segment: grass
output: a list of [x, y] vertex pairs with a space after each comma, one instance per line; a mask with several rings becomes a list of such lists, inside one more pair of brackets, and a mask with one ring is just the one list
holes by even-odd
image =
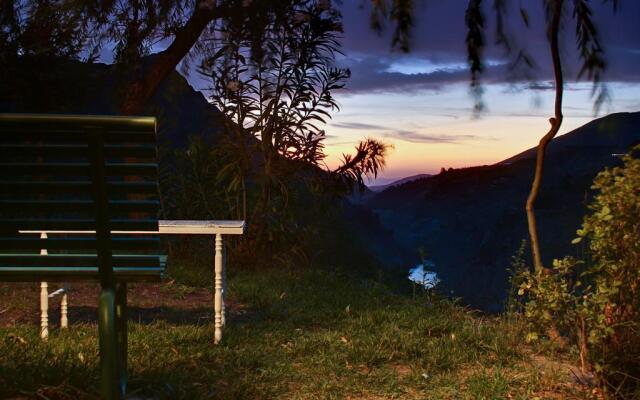
[[[229, 290], [235, 304], [241, 304], [233, 310], [221, 345], [212, 345], [212, 324], [173, 324], [160, 320], [145, 324], [130, 321], [129, 356], [130, 380], [128, 391], [133, 398], [200, 399], [480, 399], [585, 398], [581, 388], [571, 382], [563, 360], [542, 363], [522, 341], [524, 334], [519, 323], [502, 318], [480, 316], [444, 300], [430, 301], [395, 295], [383, 285], [369, 281], [359, 281], [344, 275], [316, 270], [294, 272], [268, 271], [257, 273], [236, 273], [230, 277]], [[13, 397], [71, 399], [96, 397], [98, 384], [98, 351], [95, 324], [73, 324], [66, 332], [54, 330], [46, 344], [39, 340], [36, 325], [22, 325], [0, 328], [0, 398]], [[180, 267], [170, 273], [180, 286], [180, 291], [188, 292], [190, 287], [181, 280]], [[188, 282], [209, 280], [195, 279], [198, 272], [190, 271]]]

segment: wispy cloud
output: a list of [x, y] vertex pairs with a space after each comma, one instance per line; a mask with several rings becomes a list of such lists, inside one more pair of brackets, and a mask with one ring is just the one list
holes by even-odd
[[341, 122], [339, 123], [333, 123], [332, 126], [338, 128], [348, 129], [361, 130], [384, 130], [389, 128], [383, 126], [371, 124], [354, 122]]
[[401, 140], [414, 143], [429, 143], [458, 144], [464, 142], [480, 140], [497, 140], [494, 138], [469, 134], [440, 134], [436, 135], [430, 134], [424, 134], [419, 132], [406, 130], [398, 130], [386, 133], [382, 136], [386, 138]]

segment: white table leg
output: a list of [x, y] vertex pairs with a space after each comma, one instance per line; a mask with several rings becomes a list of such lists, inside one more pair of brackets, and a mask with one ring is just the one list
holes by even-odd
[[223, 256], [222, 251], [223, 243], [221, 234], [216, 234], [215, 239], [215, 256], [214, 260], [215, 264], [214, 299], [214, 326], [215, 330], [214, 335], [214, 343], [219, 343], [222, 338], [222, 272]]
[[43, 340], [47, 340], [48, 336], [48, 282], [40, 282], [40, 305], [41, 315], [40, 332], [40, 336]]
[[[41, 313], [40, 336], [43, 340], [47, 340], [48, 336], [48, 282], [40, 282], [40, 309]], [[43, 255], [47, 255], [48, 253], [47, 249], [41, 249], [40, 254]], [[43, 239], [47, 239], [48, 237], [46, 233], [41, 233], [40, 238]]]
[[68, 326], [68, 316], [67, 318], [68, 310], [68, 306], [67, 287], [65, 283], [64, 288], [64, 293], [62, 294], [60, 306], [61, 319], [60, 320], [60, 325], [62, 329], [66, 329]]
[[223, 252], [222, 275], [222, 293], [221, 316], [221, 321], [223, 328], [226, 324], [226, 302], [227, 280], [227, 251], [226, 247], [223, 242]]

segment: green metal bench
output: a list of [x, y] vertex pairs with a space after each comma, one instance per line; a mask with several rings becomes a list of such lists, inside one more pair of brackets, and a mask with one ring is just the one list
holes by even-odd
[[[157, 178], [155, 119], [144, 117], [115, 117], [0, 114], [0, 281], [97, 281], [101, 286], [98, 307], [98, 318], [102, 398], [121, 399], [126, 393], [127, 371], [127, 282], [158, 281], [162, 277], [165, 259], [159, 254], [158, 221], [159, 200]], [[18, 233], [24, 231], [76, 231], [82, 235], [67, 234], [48, 239]], [[48, 255], [40, 254], [41, 249], [48, 249]], [[138, 235], [126, 235], [136, 231]]]

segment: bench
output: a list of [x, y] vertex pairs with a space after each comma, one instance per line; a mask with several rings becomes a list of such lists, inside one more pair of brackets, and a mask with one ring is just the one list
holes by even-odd
[[[157, 232], [159, 204], [156, 152], [156, 119], [145, 117], [120, 117], [0, 114], [0, 281], [98, 281], [101, 289], [98, 301], [98, 320], [101, 380], [100, 395], [107, 399], [119, 399], [125, 396], [127, 379], [127, 282], [159, 281], [163, 275], [165, 260], [159, 253], [159, 237], [154, 234], [127, 236], [128, 232]], [[20, 235], [21, 230], [44, 231], [50, 230], [93, 231], [91, 235], [68, 235], [42, 240], [39, 235]]]

